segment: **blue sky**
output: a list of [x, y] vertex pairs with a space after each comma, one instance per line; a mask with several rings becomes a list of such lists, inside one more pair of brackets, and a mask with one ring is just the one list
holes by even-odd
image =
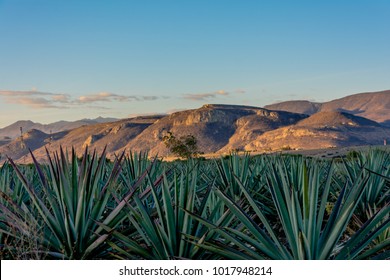
[[22, 118], [44, 123], [60, 120], [73, 120], [101, 116], [122, 118], [139, 114], [168, 113], [177, 110], [196, 108], [208, 103], [219, 103], [261, 106], [284, 100], [299, 99], [325, 101], [356, 93], [390, 89], [390, 1], [384, 0], [293, 1], [271, 0], [139, 0], [117, 1], [94, 0], [0, 0], [0, 128]]

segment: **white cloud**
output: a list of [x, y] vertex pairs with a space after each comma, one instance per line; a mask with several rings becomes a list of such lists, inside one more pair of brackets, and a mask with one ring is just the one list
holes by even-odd
[[79, 97], [77, 101], [81, 103], [85, 103], [104, 102], [111, 102], [116, 101], [121, 102], [142, 101], [150, 101], [155, 100], [160, 98], [157, 96], [147, 96], [125, 95], [120, 95], [106, 92], [102, 92], [100, 93], [82, 96]]
[[242, 94], [246, 93], [246, 90], [242, 89], [238, 89], [233, 92], [235, 93]]
[[13, 103], [26, 105], [35, 108], [58, 108], [58, 106], [54, 105], [51, 101], [44, 98], [36, 97], [19, 97], [16, 101], [16, 99], [9, 98], [9, 103]]
[[14, 104], [21, 104], [29, 107], [36, 108], [64, 108], [63, 104], [69, 103], [70, 96], [66, 94], [56, 94], [45, 92], [40, 92], [35, 90], [29, 91], [20, 91], [0, 90], [0, 97], [3, 97], [7, 103]]
[[[30, 91], [22, 91], [0, 90], [0, 98], [2, 97], [6, 103], [14, 104], [18, 104], [37, 109], [46, 108], [70, 108], [83, 105], [92, 106], [96, 103], [122, 102], [145, 101], [152, 101], [157, 99], [160, 97], [154, 96], [121, 95], [105, 92], [101, 92], [96, 94], [84, 95], [73, 99], [70, 94], [62, 94], [45, 92], [41, 92], [34, 89]], [[108, 109], [110, 108], [99, 106], [102, 108]]]
[[119, 99], [123, 98], [115, 94], [105, 92], [101, 92], [102, 93], [93, 94], [84, 96], [80, 96], [78, 99], [78, 102], [85, 103], [104, 102], [110, 102], [117, 99], [120, 101], [124, 101]]
[[184, 98], [187, 99], [199, 101], [204, 100], [213, 99], [219, 96], [226, 96], [230, 94], [231, 93], [224, 90], [219, 90], [218, 91], [207, 93], [184, 94]]

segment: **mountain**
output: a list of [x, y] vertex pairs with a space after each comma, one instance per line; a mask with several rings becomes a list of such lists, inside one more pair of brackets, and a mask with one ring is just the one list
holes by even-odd
[[321, 107], [321, 111], [332, 111], [336, 110], [345, 112], [373, 120], [377, 122], [386, 124], [390, 123], [390, 90], [379, 92], [363, 93], [357, 94], [334, 100], [329, 102], [323, 103]]
[[113, 118], [105, 118], [99, 117], [95, 119], [84, 119], [76, 121], [60, 121], [48, 124], [43, 124], [37, 123], [27, 120], [18, 121], [6, 127], [0, 129], [0, 138], [1, 140], [10, 138], [13, 139], [21, 135], [20, 129], [22, 128], [22, 132], [26, 132], [33, 129], [36, 129], [49, 134], [52, 133], [56, 133], [62, 131], [74, 129], [82, 126], [87, 125], [99, 123], [112, 122], [118, 120]]
[[[26, 158], [24, 158], [28, 153], [28, 149], [35, 150], [49, 143], [50, 135], [47, 134], [37, 129], [33, 129], [28, 132], [17, 138], [1, 146], [0, 147], [0, 155], [4, 155], [9, 156], [14, 159], [24, 160], [25, 162]], [[0, 160], [4, 160], [3, 156]], [[28, 161], [31, 159], [27, 159]]]
[[17, 137], [21, 135], [21, 131], [20, 129], [22, 126], [22, 130], [27, 131], [34, 129], [37, 129], [43, 131], [43, 125], [38, 123], [33, 122], [29, 120], [21, 120], [1, 129], [0, 130], [0, 139], [5, 139], [10, 138], [12, 139]]
[[161, 140], [164, 135], [169, 131], [178, 137], [190, 134], [195, 135], [198, 141], [199, 150], [205, 153], [213, 153], [222, 149], [226, 150], [240, 148], [245, 141], [252, 139], [253, 135], [257, 135], [276, 128], [296, 122], [304, 118], [305, 115], [283, 112], [277, 112], [257, 107], [230, 105], [209, 104], [197, 109], [177, 112], [163, 118], [147, 128], [124, 148], [137, 151], [149, 150], [151, 154], [157, 154], [163, 156], [168, 154], [168, 151]]
[[259, 108], [254, 111], [254, 114], [247, 115], [240, 118], [235, 122], [235, 130], [233, 134], [226, 145], [217, 152], [222, 153], [227, 153], [231, 151], [245, 151], [245, 145], [255, 140], [258, 136], [270, 131], [286, 126], [294, 124], [307, 117], [307, 115], [286, 112], [278, 111], [273, 111], [262, 108]]
[[111, 118], [109, 117], [105, 118], [100, 116], [94, 119], [83, 119], [79, 121], [83, 121], [89, 123], [101, 123], [114, 122], [118, 120], [117, 118]]
[[116, 151], [120, 150], [150, 125], [157, 121], [162, 116], [149, 116], [145, 117], [139, 117], [128, 119], [124, 119], [109, 123], [97, 123], [84, 126], [69, 130], [51, 134], [47, 134], [37, 130], [33, 130], [27, 133], [23, 134], [23, 144], [21, 136], [0, 147], [0, 155], [6, 155], [14, 159], [19, 159], [29, 154], [28, 148], [33, 150], [36, 157], [41, 160], [46, 158], [46, 148], [51, 152], [56, 151], [63, 147], [69, 150], [73, 147], [80, 157], [87, 145], [91, 151], [95, 149], [100, 153], [107, 145], [107, 152], [113, 156]]
[[28, 148], [34, 151], [34, 155], [40, 160], [44, 160], [46, 156], [46, 148], [51, 151], [57, 151], [61, 146], [67, 148], [74, 147], [77, 154], [81, 156], [86, 146], [99, 152], [106, 146], [109, 156], [113, 157], [124, 150], [129, 151], [149, 151], [150, 155], [167, 156], [169, 152], [162, 141], [162, 137], [169, 131], [178, 137], [190, 134], [195, 136], [198, 141], [199, 150], [205, 153], [214, 153], [218, 151], [228, 152], [232, 150], [243, 149], [245, 144], [253, 140], [262, 133], [295, 123], [307, 117], [307, 115], [273, 111], [257, 107], [231, 105], [209, 104], [197, 109], [177, 112], [170, 115], [158, 116], [145, 116], [99, 124], [93, 124], [65, 131], [49, 134], [35, 130], [15, 139], [0, 147], [0, 154], [7, 155], [12, 158], [25, 161], [23, 157], [28, 155]]
[[288, 101], [265, 106], [265, 108], [272, 110], [279, 110], [297, 113], [313, 114], [318, 112], [337, 111], [345, 112], [370, 119], [386, 125], [390, 125], [390, 90], [385, 91], [361, 93], [348, 96], [327, 102], [321, 103], [316, 103], [308, 101], [296, 100], [298, 101]]
[[304, 100], [296, 100], [292, 101], [287, 101], [265, 106], [264, 108], [271, 110], [285, 111], [297, 113], [302, 114], [306, 114], [310, 115], [315, 113], [319, 111], [322, 104], [321, 103], [317, 103]]
[[268, 132], [258, 136], [255, 140], [245, 146], [245, 150], [258, 151], [292, 150], [321, 149], [339, 147], [367, 145], [383, 145], [383, 140], [390, 137], [390, 128], [383, 126], [376, 122], [368, 119], [343, 112], [331, 111], [325, 111], [316, 113], [307, 118], [302, 120], [295, 124], [274, 130]]
[[[307, 101], [293, 101], [271, 105], [264, 108], [249, 106], [214, 104], [208, 104], [196, 109], [181, 111], [168, 115], [143, 116], [118, 120], [105, 119], [91, 120], [85, 119], [78, 122], [58, 122], [46, 126], [27, 121], [20, 121], [0, 131], [9, 135], [20, 135], [20, 127], [23, 127], [23, 135], [15, 138], [0, 139], [0, 157], [3, 161], [6, 155], [20, 162], [29, 162], [28, 149], [33, 150], [35, 156], [41, 161], [46, 159], [46, 149], [53, 152], [64, 146], [69, 152], [73, 146], [78, 155], [82, 156], [85, 147], [100, 152], [106, 147], [108, 155], [112, 158], [123, 151], [130, 152], [148, 151], [150, 156], [168, 156], [169, 152], [161, 139], [170, 131], [177, 137], [192, 135], [196, 137], [200, 151], [206, 154], [225, 154], [233, 151], [272, 152], [284, 150], [302, 150], [365, 145], [381, 145], [390, 139], [390, 128], [384, 125], [390, 118], [389, 101], [390, 91], [375, 93], [366, 93], [354, 95], [324, 103], [311, 103]], [[305, 112], [307, 114], [289, 112], [285, 109]], [[63, 130], [71, 125], [77, 128]], [[361, 115], [369, 115], [371, 119], [366, 118]], [[33, 128], [27, 131], [28, 126]], [[49, 127], [51, 132], [46, 132]]]

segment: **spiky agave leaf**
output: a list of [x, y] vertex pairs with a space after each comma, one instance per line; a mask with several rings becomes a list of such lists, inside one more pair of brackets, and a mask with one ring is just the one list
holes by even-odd
[[[254, 200], [249, 188], [236, 177], [237, 183], [251, 208], [242, 208], [246, 203], [239, 203], [217, 188], [215, 191], [219, 198], [224, 201], [225, 206], [234, 214], [238, 222], [244, 226], [244, 229], [236, 223], [222, 227], [216, 227], [207, 220], [202, 220], [212, 231], [218, 231], [225, 239], [225, 245], [231, 244], [239, 248], [241, 253], [253, 259], [253, 251], [258, 252], [258, 258], [285, 259], [328, 259], [333, 258], [339, 254], [341, 258], [353, 258], [363, 251], [369, 249], [366, 245], [388, 227], [388, 221], [383, 219], [388, 210], [383, 210], [378, 215], [367, 222], [363, 229], [346, 242], [341, 239], [363, 194], [369, 175], [361, 173], [358, 181], [347, 183], [342, 189], [329, 217], [325, 218], [325, 209], [330, 193], [334, 169], [332, 164], [326, 172], [319, 169], [318, 165], [306, 166], [307, 161], [300, 163], [305, 164], [302, 168], [292, 170], [278, 160], [271, 165], [267, 175], [269, 187], [283, 231], [283, 236], [278, 231], [278, 225], [273, 224], [262, 211], [262, 207]], [[366, 251], [365, 256], [371, 256], [379, 250]], [[213, 246], [207, 245], [210, 250], [219, 246], [214, 241]], [[289, 170], [300, 173], [295, 175], [288, 174]], [[259, 226], [255, 219], [259, 219], [262, 226]], [[349, 250], [354, 250], [352, 254], [345, 254]], [[341, 253], [338, 249], [343, 248]]]
[[[136, 233], [132, 232], [126, 236], [118, 232], [114, 235], [118, 238], [118, 247], [122, 248], [120, 255], [131, 258], [133, 254], [143, 252], [140, 257], [158, 259], [185, 259], [202, 258], [204, 250], [200, 250], [198, 246], [188, 241], [185, 237], [194, 235], [198, 237], [203, 237], [207, 230], [188, 213], [188, 211], [204, 214], [207, 210], [208, 204], [199, 200], [198, 193], [198, 164], [191, 160], [181, 168], [171, 172], [163, 172], [158, 179], [147, 176], [148, 188], [151, 191], [147, 193], [143, 192], [138, 194], [128, 206], [128, 218], [132, 226], [136, 229]], [[134, 238], [142, 244], [141, 248], [148, 248], [140, 250], [139, 245], [133, 242]], [[203, 196], [203, 199], [207, 200], [210, 192], [206, 192]]]
[[[11, 164], [29, 195], [31, 206], [24, 209], [30, 215], [35, 215], [37, 220], [43, 220], [45, 244], [50, 247], [47, 251], [54, 252], [66, 259], [86, 259], [104, 256], [110, 248], [103, 244], [109, 236], [104, 233], [96, 221], [103, 221], [108, 214], [107, 204], [112, 198], [110, 188], [115, 183], [120, 171], [120, 165], [123, 155], [113, 164], [112, 168], [106, 168], [106, 155], [105, 148], [100, 157], [94, 151], [93, 156], [89, 156], [86, 148], [83, 159], [80, 165], [73, 149], [70, 162], [67, 155], [61, 147], [59, 153], [55, 153], [53, 157], [47, 152], [49, 164], [49, 168], [43, 169], [31, 153], [35, 168], [38, 174], [41, 192], [37, 192], [33, 184], [13, 161], [9, 158]], [[118, 217], [123, 213], [116, 211], [116, 219], [107, 220], [107, 226], [113, 228], [124, 219]]]

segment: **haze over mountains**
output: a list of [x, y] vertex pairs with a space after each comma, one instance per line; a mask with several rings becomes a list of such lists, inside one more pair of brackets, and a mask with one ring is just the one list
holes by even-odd
[[[228, 153], [232, 151], [246, 151], [265, 152], [285, 150], [297, 150], [342, 147], [353, 145], [383, 145], [385, 138], [390, 142], [390, 120], [390, 91], [370, 93], [362, 93], [323, 103], [316, 103], [308, 101], [290, 101], [269, 105], [264, 108], [248, 106], [209, 104], [197, 109], [178, 112], [168, 115], [147, 116], [118, 120], [110, 119], [84, 120], [76, 122], [59, 122], [47, 125], [36, 124], [30, 121], [18, 122], [0, 130], [0, 154], [4, 160], [4, 154], [18, 161], [28, 161], [28, 149], [31, 149], [39, 160], [44, 160], [46, 153], [46, 148], [50, 151], [55, 151], [61, 146], [69, 149], [73, 147], [80, 156], [86, 146], [99, 152], [106, 146], [108, 152], [112, 157], [122, 151], [149, 151], [150, 155], [166, 156], [170, 153], [160, 139], [169, 131], [178, 136], [192, 134], [197, 138], [199, 150], [205, 153]], [[20, 127], [23, 127], [24, 134], [20, 138]]]

